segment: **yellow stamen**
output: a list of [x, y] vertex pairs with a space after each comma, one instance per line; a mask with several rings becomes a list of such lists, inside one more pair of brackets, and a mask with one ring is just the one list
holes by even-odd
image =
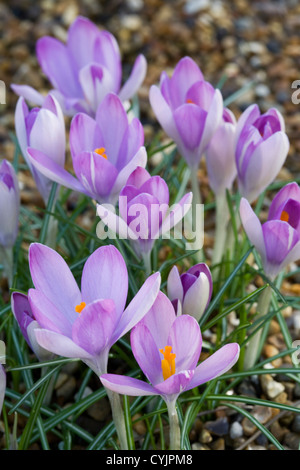
[[81, 302], [78, 306], [77, 304], [75, 308], [76, 313], [79, 313], [79, 315], [86, 306], [86, 303], [85, 302]]
[[195, 104], [193, 100], [189, 99], [188, 100], [187, 98], [186, 103], [192, 104]]
[[285, 211], [283, 210], [280, 217], [280, 220], [284, 221], [289, 222], [289, 214]]
[[164, 381], [165, 380], [170, 377], [170, 376], [175, 374], [175, 362], [176, 354], [171, 352], [172, 348], [172, 346], [165, 346], [165, 351], [162, 349], [158, 350], [163, 354], [164, 358], [164, 359], [161, 360], [161, 365], [163, 377]]
[[98, 148], [94, 150], [94, 152], [106, 159], [107, 159], [106, 151], [104, 147], [100, 147], [102, 148]]

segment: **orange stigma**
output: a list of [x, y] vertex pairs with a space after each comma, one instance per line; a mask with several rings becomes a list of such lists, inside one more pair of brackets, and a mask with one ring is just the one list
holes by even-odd
[[94, 152], [106, 159], [107, 159], [106, 151], [104, 147], [100, 147], [102, 148], [98, 148], [94, 150]]
[[164, 380], [168, 379], [170, 376], [175, 374], [175, 362], [176, 354], [171, 352], [172, 348], [172, 346], [165, 346], [165, 351], [162, 349], [158, 350], [163, 354], [164, 358], [164, 359], [161, 360], [161, 365], [163, 377]]
[[289, 214], [285, 211], [283, 210], [281, 214], [280, 219], [282, 221], [289, 222]]
[[187, 98], [186, 103], [192, 104], [195, 104], [193, 100], [189, 99], [188, 100]]
[[86, 306], [86, 303], [84, 302], [79, 303], [81, 304], [76, 305], [75, 309], [76, 313], [79, 313], [79, 315]]

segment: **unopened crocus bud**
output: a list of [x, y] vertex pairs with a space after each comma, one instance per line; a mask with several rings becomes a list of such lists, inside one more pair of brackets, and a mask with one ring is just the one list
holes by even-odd
[[238, 176], [239, 189], [242, 196], [244, 197], [251, 203], [266, 189], [269, 184], [273, 182], [280, 170], [287, 156], [289, 148], [289, 141], [285, 131], [284, 121], [281, 115], [276, 109], [272, 108], [262, 115], [257, 105], [255, 104], [247, 108], [238, 120], [236, 132], [236, 148], [235, 153]]
[[226, 108], [223, 112], [223, 119], [217, 130], [213, 136], [205, 153], [206, 157], [206, 164], [210, 187], [214, 192], [217, 195], [225, 193], [226, 189], [231, 189], [232, 185], [237, 173], [235, 158], [235, 142], [236, 120], [232, 112]]
[[213, 285], [211, 273], [208, 267], [205, 263], [199, 263], [192, 267], [186, 272], [180, 275], [176, 266], [173, 266], [169, 274], [167, 282], [167, 290], [169, 299], [171, 300], [178, 316], [181, 313], [191, 315], [199, 321], [210, 301], [212, 293], [212, 285]]
[[5, 248], [10, 248], [14, 245], [18, 232], [19, 204], [20, 206], [20, 195], [17, 176], [12, 165], [7, 160], [3, 160], [0, 166], [0, 212], [1, 216], [0, 231], [0, 245]]
[[268, 220], [262, 225], [246, 199], [242, 199], [240, 205], [240, 214], [242, 223], [246, 233], [250, 241], [255, 247], [261, 257], [263, 268], [266, 276], [272, 280], [289, 264], [300, 259], [300, 187], [295, 183], [290, 183], [281, 189], [275, 197], [270, 206]]

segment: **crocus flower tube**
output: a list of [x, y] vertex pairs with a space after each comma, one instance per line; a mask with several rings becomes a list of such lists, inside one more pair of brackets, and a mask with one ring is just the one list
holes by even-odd
[[156, 176], [151, 177], [149, 173], [143, 167], [138, 167], [130, 176], [126, 184], [120, 193], [119, 200], [119, 205], [120, 217], [113, 212], [113, 208], [109, 208], [105, 205], [97, 205], [97, 212], [105, 224], [114, 232], [131, 241], [137, 254], [142, 257], [147, 257], [150, 253], [156, 239], [165, 234], [179, 222], [184, 216], [191, 206], [192, 196], [191, 192], [187, 194], [172, 208], [169, 207], [169, 190], [167, 185], [163, 178]]
[[53, 182], [41, 173], [33, 166], [27, 153], [28, 146], [46, 155], [48, 159], [55, 163], [58, 167], [63, 168], [65, 163], [65, 140], [66, 142], [64, 117], [60, 106], [55, 97], [49, 94], [44, 100], [41, 108], [34, 108], [29, 111], [28, 107], [23, 97], [20, 97], [17, 103], [15, 114], [15, 123], [16, 133], [23, 156], [29, 167], [36, 183], [38, 189], [43, 198], [46, 205], [48, 200]]
[[242, 224], [250, 241], [255, 247], [261, 257], [263, 268], [266, 275], [270, 280], [274, 280], [277, 275], [290, 263], [296, 261], [300, 258], [300, 187], [295, 183], [290, 183], [282, 188], [275, 197], [270, 206], [268, 220], [262, 225], [246, 199], [242, 198], [240, 205], [240, 213]]
[[0, 211], [1, 215], [0, 234], [0, 245], [5, 248], [10, 248], [14, 245], [18, 232], [18, 224], [20, 200], [20, 194], [17, 176], [13, 167], [7, 160], [2, 160], [0, 167]]
[[[121, 59], [119, 48], [115, 38], [107, 31], [100, 31], [96, 25], [86, 18], [79, 16], [70, 27], [66, 44], [52, 37], [43, 37], [37, 41], [37, 57], [43, 71], [53, 86], [55, 95], [60, 102], [66, 114], [73, 115], [77, 112], [84, 112], [92, 116], [96, 113], [98, 106], [109, 92], [117, 93], [122, 101], [129, 100], [138, 90], [145, 78], [147, 66], [144, 55], [139, 55], [135, 62], [130, 77], [121, 87], [122, 75]], [[16, 93], [23, 96], [36, 104], [42, 104], [43, 96], [30, 87], [21, 85], [14, 85], [13, 88]]]
[[73, 176], [49, 157], [46, 152], [33, 147], [27, 149], [32, 165], [49, 179], [76, 191], [81, 192], [102, 203], [116, 203], [120, 191], [125, 184], [128, 178], [137, 166], [145, 167], [147, 160], [146, 150], [143, 146], [144, 140], [143, 128], [139, 120], [135, 118], [129, 123], [128, 117], [123, 105], [117, 95], [109, 92], [101, 103], [97, 111], [95, 120], [84, 113], [77, 114], [72, 120], [70, 132], [70, 145], [74, 169], [76, 177]]
[[35, 319], [30, 306], [27, 296], [21, 293], [13, 292], [11, 298], [11, 305], [12, 311], [18, 323], [22, 333], [27, 343], [32, 350], [40, 361], [46, 361], [52, 359], [54, 354], [41, 347], [37, 342], [35, 335], [35, 330], [41, 327]]
[[289, 148], [289, 142], [285, 130], [284, 122], [282, 116], [274, 107], [261, 116], [258, 106], [255, 103], [247, 108], [238, 120], [236, 132], [236, 147], [235, 154], [238, 176], [239, 189], [242, 196], [247, 199], [251, 203], [259, 196], [276, 177], [280, 170], [287, 156]]
[[167, 134], [177, 145], [179, 152], [185, 159], [190, 168], [194, 170], [198, 168], [202, 156], [212, 137], [222, 120], [223, 108], [223, 100], [220, 91], [204, 80], [202, 73], [196, 63], [190, 57], [183, 57], [178, 63], [171, 78], [169, 78], [165, 72], [162, 73], [160, 81], [160, 87], [153, 85], [150, 90], [150, 102], [154, 112], [160, 124]]
[[167, 287], [168, 297], [172, 302], [177, 314], [189, 314], [199, 321], [210, 301], [212, 293], [212, 277], [208, 266], [204, 263], [200, 263], [194, 266], [193, 266], [186, 272], [180, 275], [177, 267], [174, 265], [169, 274], [167, 282]]
[[6, 386], [6, 374], [4, 369], [2, 365], [0, 363], [0, 416], [1, 414], [2, 408], [5, 394]]
[[[110, 374], [104, 374], [100, 378], [105, 387], [119, 393], [133, 396], [160, 395], [165, 401], [168, 407], [171, 428], [176, 415], [175, 404], [178, 396], [182, 393], [217, 377], [229, 370], [236, 362], [239, 356], [239, 345], [235, 343], [227, 344], [197, 366], [202, 346], [202, 339], [199, 325], [195, 318], [188, 315], [182, 315], [177, 317], [171, 302], [164, 294], [160, 292], [155, 302], [147, 315], [133, 329], [131, 333], [131, 345], [133, 353], [141, 369], [150, 383], [132, 377]], [[176, 429], [171, 430], [171, 448], [178, 448], [178, 434], [175, 438], [173, 433], [177, 434]]]

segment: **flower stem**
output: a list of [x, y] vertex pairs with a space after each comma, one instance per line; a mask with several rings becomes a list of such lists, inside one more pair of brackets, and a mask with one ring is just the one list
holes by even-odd
[[[227, 228], [229, 217], [229, 212], [226, 198], [226, 194], [227, 193], [223, 192], [216, 196], [216, 221], [215, 238], [214, 249], [212, 259], [212, 266], [216, 265], [220, 263], [224, 254], [225, 244], [226, 240]], [[214, 270], [214, 278], [217, 278], [219, 273], [219, 268]]]
[[51, 248], [55, 249], [56, 245], [56, 241], [58, 228], [58, 221], [52, 214], [49, 218], [46, 237], [45, 244]]
[[[192, 217], [191, 226], [193, 232], [197, 229], [197, 223], [196, 225], [197, 217], [197, 206], [202, 204], [202, 200], [201, 196], [199, 183], [198, 178], [198, 173], [197, 168], [192, 168], [191, 171], [191, 181], [193, 197], [192, 200], [192, 211], [191, 215]], [[197, 262], [203, 262], [203, 250], [199, 250], [196, 254]]]
[[147, 277], [151, 275], [152, 270], [151, 261], [151, 251], [147, 252], [146, 252], [142, 255]]
[[[247, 348], [245, 353], [244, 364], [244, 370], [248, 370], [252, 368], [255, 364], [259, 351], [259, 346], [263, 328], [261, 327], [256, 333], [250, 340]], [[271, 298], [272, 290], [270, 286], [267, 286], [261, 293], [258, 302], [257, 308], [257, 312], [256, 320], [260, 319], [267, 314], [269, 309]]]
[[126, 428], [124, 416], [124, 412], [122, 406], [120, 395], [106, 388], [107, 395], [109, 399], [111, 407], [113, 420], [115, 425], [121, 449], [124, 450], [128, 450], [127, 436], [126, 432]]
[[176, 410], [176, 402], [175, 400], [170, 402], [166, 402], [167, 406], [169, 419], [170, 429], [170, 446], [169, 450], [180, 450], [180, 429], [177, 411]]

